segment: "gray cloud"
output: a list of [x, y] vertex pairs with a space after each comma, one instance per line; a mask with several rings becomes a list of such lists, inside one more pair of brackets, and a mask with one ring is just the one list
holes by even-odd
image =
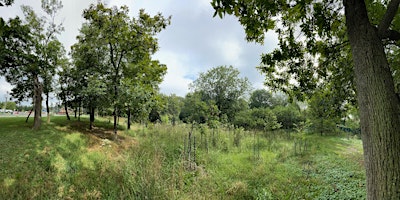
[[[198, 77], [199, 72], [204, 72], [213, 67], [224, 65], [231, 65], [237, 68], [241, 71], [242, 75], [248, 77], [256, 89], [262, 87], [264, 78], [255, 68], [260, 62], [260, 55], [270, 51], [276, 47], [277, 39], [276, 35], [269, 33], [264, 45], [255, 44], [246, 42], [243, 28], [235, 18], [231, 16], [227, 16], [222, 19], [218, 17], [213, 18], [214, 11], [210, 4], [210, 0], [142, 0], [135, 1], [126, 0], [110, 0], [106, 1], [109, 5], [129, 5], [131, 16], [136, 16], [139, 9], [143, 8], [148, 12], [153, 15], [160, 12], [165, 16], [172, 16], [172, 23], [158, 35], [160, 50], [153, 57], [168, 66], [168, 71], [163, 83], [160, 86], [162, 92], [168, 94], [174, 93], [183, 97], [188, 91], [188, 84]], [[66, 30], [59, 37], [60, 41], [64, 44], [67, 50], [76, 41], [75, 38], [83, 21], [82, 14], [83, 9], [87, 8], [90, 3], [95, 3], [95, 0], [88, 1], [71, 0], [63, 2], [64, 7], [57, 18], [58, 22], [62, 21]], [[12, 7], [0, 8], [0, 16], [7, 18], [17, 15], [22, 16], [19, 8], [20, 4], [29, 4], [33, 6], [37, 12], [40, 12], [40, 1], [16, 0]], [[10, 89], [10, 86], [5, 84], [4, 79], [0, 79], [0, 98], [4, 92]]]

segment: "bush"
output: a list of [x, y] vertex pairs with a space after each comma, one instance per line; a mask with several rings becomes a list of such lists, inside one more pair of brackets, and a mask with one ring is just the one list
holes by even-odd
[[250, 129], [265, 130], [273, 130], [279, 128], [280, 128], [281, 125], [277, 122], [277, 118], [276, 117], [270, 109], [264, 108], [253, 108], [253, 109], [242, 111], [237, 114], [234, 121], [234, 125], [239, 126], [237, 127], [242, 127], [248, 130]]
[[277, 122], [281, 124], [283, 129], [293, 129], [295, 126], [295, 124], [299, 124], [301, 122], [305, 121], [305, 119], [301, 114], [299, 108], [295, 105], [291, 104], [287, 106], [279, 106], [275, 107], [272, 111], [276, 117], [277, 118]]

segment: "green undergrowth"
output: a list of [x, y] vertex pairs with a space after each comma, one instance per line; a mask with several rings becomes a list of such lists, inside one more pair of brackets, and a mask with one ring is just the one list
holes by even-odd
[[225, 128], [212, 129], [202, 126], [179, 125], [175, 126], [157, 124], [145, 126], [137, 124], [133, 125], [131, 130], [126, 130], [121, 119], [117, 141], [113, 137], [112, 124], [107, 119], [95, 121], [94, 130], [88, 130], [88, 119], [66, 121], [65, 117], [52, 117], [50, 124], [46, 124], [44, 119], [42, 128], [38, 131], [31, 131], [32, 123], [25, 123], [25, 118], [0, 118], [0, 182], [0, 199], [365, 199], [365, 174], [363, 166], [362, 147], [359, 139], [335, 136], [301, 135], [289, 132], [280, 131], [264, 133]]

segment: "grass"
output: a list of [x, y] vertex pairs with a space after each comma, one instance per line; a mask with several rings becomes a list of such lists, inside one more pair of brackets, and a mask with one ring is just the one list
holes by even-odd
[[334, 136], [305, 135], [301, 138], [306, 149], [294, 151], [295, 134], [282, 132], [260, 133], [224, 129], [212, 130], [206, 127], [194, 128], [192, 136], [192, 142], [196, 136], [196, 162], [193, 151], [188, 161], [188, 134], [191, 130], [191, 126], [150, 125], [146, 127], [134, 125], [131, 130], [125, 130], [124, 126], [120, 126], [118, 141], [113, 141], [112, 126], [107, 119], [96, 120], [94, 130], [88, 130], [88, 119], [66, 121], [65, 117], [53, 117], [50, 124], [43, 123], [41, 130], [33, 132], [30, 128], [31, 124], [18, 117], [9, 118], [3, 117], [0, 121], [0, 199], [365, 199], [365, 174], [363, 166], [362, 148], [361, 141], [357, 139]]

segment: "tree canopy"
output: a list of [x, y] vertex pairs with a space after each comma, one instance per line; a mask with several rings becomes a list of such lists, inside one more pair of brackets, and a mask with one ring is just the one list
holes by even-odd
[[62, 8], [61, 2], [56, 0], [50, 1], [42, 0], [42, 8], [47, 15], [50, 16], [51, 20], [38, 16], [31, 7], [26, 6], [22, 6], [22, 10], [25, 16], [24, 21], [18, 17], [10, 19], [6, 24], [3, 19], [0, 20], [1, 32], [1, 45], [0, 60], [1, 69], [0, 74], [5, 76], [7, 81], [14, 86], [12, 90], [12, 96], [20, 101], [33, 97], [33, 101], [35, 108], [34, 129], [39, 129], [41, 124], [41, 119], [42, 93], [44, 92], [47, 96], [46, 104], [48, 109], [48, 98], [49, 94], [52, 90], [52, 77], [54, 76], [57, 65], [58, 58], [64, 53], [61, 43], [57, 40], [56, 35], [63, 30], [61, 26], [55, 25], [54, 20], [55, 13]]
[[[140, 9], [138, 19], [127, 16], [129, 11], [127, 6], [107, 8], [102, 2], [97, 4], [91, 4], [89, 8], [84, 11], [83, 15], [86, 20], [80, 31], [81, 33], [78, 37], [78, 42], [72, 47], [72, 54], [77, 74], [76, 79], [80, 84], [76, 85], [78, 89], [78, 101], [82, 101], [91, 108], [91, 121], [94, 120], [94, 109], [102, 105], [109, 105], [113, 108], [114, 122], [114, 133], [117, 134], [117, 118], [126, 107], [129, 111], [133, 106], [148, 107], [143, 104], [149, 101], [151, 96], [155, 94], [158, 89], [158, 85], [162, 80], [163, 75], [166, 73], [166, 66], [151, 58], [151, 56], [159, 49], [155, 35], [162, 30], [170, 23], [170, 19], [158, 14], [152, 17]], [[141, 98], [137, 98], [139, 94], [145, 96]], [[148, 114], [151, 109], [147, 109]]]
[[239, 70], [231, 66], [219, 66], [209, 70], [205, 73], [200, 74], [198, 79], [195, 80], [190, 86], [193, 90], [200, 93], [203, 99], [207, 101], [210, 100], [214, 101], [220, 111], [221, 111], [220, 116], [225, 115], [230, 119], [233, 119], [233, 114], [232, 110], [238, 102], [240, 98], [244, 98], [249, 93], [250, 89], [250, 83], [247, 78], [241, 78]]

